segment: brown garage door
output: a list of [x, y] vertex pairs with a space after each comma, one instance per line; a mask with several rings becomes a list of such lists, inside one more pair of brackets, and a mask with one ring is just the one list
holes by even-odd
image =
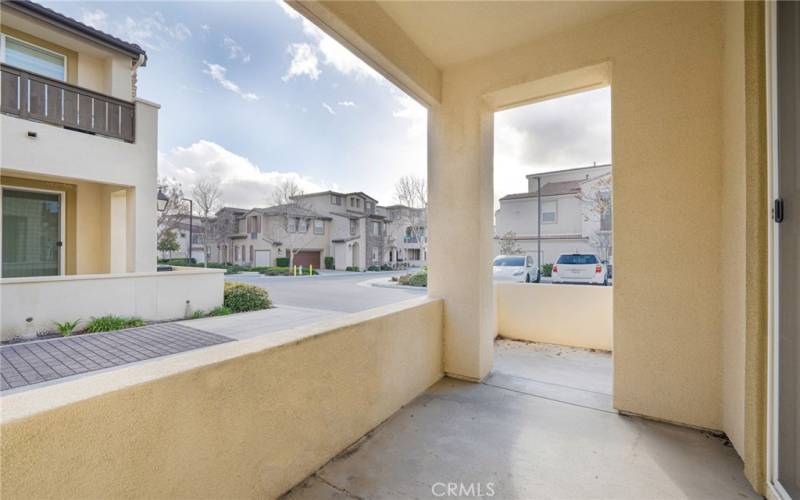
[[312, 265], [315, 269], [319, 269], [320, 265], [320, 251], [301, 251], [295, 255], [293, 263], [296, 265], [301, 265], [305, 267]]

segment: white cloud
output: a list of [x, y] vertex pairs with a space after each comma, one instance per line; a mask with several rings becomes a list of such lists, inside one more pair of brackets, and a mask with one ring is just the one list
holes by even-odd
[[207, 24], [203, 24], [199, 27], [205, 32], [208, 33], [211, 31], [211, 27]]
[[405, 119], [409, 121], [408, 131], [409, 137], [419, 137], [425, 135], [427, 127], [427, 112], [426, 108], [407, 95], [397, 91], [395, 98], [395, 102], [399, 107], [392, 113], [395, 118]]
[[[319, 62], [332, 67], [341, 73], [359, 79], [369, 78], [380, 83], [387, 82], [379, 73], [360, 59], [337, 41], [329, 36], [282, 1], [278, 0], [278, 4], [289, 18], [302, 21], [303, 32], [311, 39], [312, 44], [305, 43], [301, 44], [294, 43], [289, 46], [288, 51], [294, 56], [290, 67], [284, 78], [284, 82], [294, 76], [307, 75], [311, 80], [316, 80], [321, 72], [317, 67]], [[292, 71], [295, 67], [298, 46], [304, 46], [306, 60], [313, 56], [315, 71], [307, 71], [303, 73], [297, 73]]]
[[222, 192], [222, 200], [225, 205], [246, 208], [270, 206], [275, 186], [284, 180], [292, 178], [305, 193], [337, 188], [334, 186], [328, 186], [313, 179], [295, 172], [263, 171], [248, 159], [234, 153], [211, 141], [201, 140], [187, 147], [177, 147], [166, 153], [159, 152], [158, 161], [159, 176], [170, 177], [181, 184], [186, 195], [191, 196], [192, 187], [199, 179], [212, 178], [218, 183]]
[[147, 49], [157, 51], [168, 47], [174, 42], [182, 42], [191, 37], [192, 31], [184, 24], [179, 22], [172, 24], [168, 23], [162, 13], [155, 11], [151, 15], [138, 18], [126, 17], [121, 21], [113, 21], [104, 10], [98, 9], [90, 10], [84, 9], [80, 20], [84, 23], [97, 29], [111, 34], [126, 41], [135, 43]]
[[228, 51], [229, 59], [236, 60], [240, 60], [244, 63], [250, 62], [251, 58], [250, 54], [246, 52], [240, 44], [230, 37], [226, 36], [223, 41], [223, 47]]
[[339, 106], [346, 107], [354, 107], [356, 106], [355, 102], [347, 100], [348, 101], [339, 101], [338, 104]]
[[207, 68], [203, 72], [211, 76], [213, 80], [217, 82], [222, 87], [227, 90], [237, 94], [245, 100], [250, 101], [255, 101], [260, 99], [260, 96], [253, 93], [242, 91], [238, 85], [226, 77], [227, 70], [228, 69], [218, 64], [214, 64], [203, 61]]
[[318, 66], [318, 59], [314, 50], [308, 43], [293, 43], [287, 48], [287, 52], [292, 55], [292, 60], [289, 68], [286, 73], [282, 78], [283, 81], [287, 81], [294, 77], [299, 76], [306, 75], [312, 80], [317, 80], [321, 72]]
[[528, 190], [525, 175], [552, 170], [606, 163], [611, 162], [610, 89], [604, 88], [596, 90], [545, 101], [500, 112], [495, 114], [494, 167], [495, 195], [500, 196]]
[[335, 115], [336, 113], [332, 107], [326, 103], [322, 102], [322, 107], [328, 111], [331, 115]]

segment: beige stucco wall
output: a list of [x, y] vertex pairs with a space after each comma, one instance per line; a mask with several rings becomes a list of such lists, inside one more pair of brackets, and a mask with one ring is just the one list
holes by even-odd
[[[77, 210], [87, 223], [78, 225], [85, 228], [86, 239], [77, 238], [77, 252], [85, 252], [77, 258], [77, 273], [107, 272], [109, 262], [107, 249], [93, 244], [100, 236], [101, 226], [93, 224], [104, 222], [108, 214], [109, 191], [98, 188], [98, 184], [114, 185], [114, 189], [127, 188], [127, 219], [128, 272], [155, 271], [156, 259], [156, 199], [157, 157], [157, 120], [158, 106], [144, 101], [136, 101], [136, 142], [132, 144], [113, 139], [81, 133], [42, 123], [30, 121], [7, 115], [0, 116], [0, 164], [3, 176], [18, 177], [48, 177], [60, 179], [64, 182], [78, 185], [78, 201]], [[38, 133], [36, 139], [27, 137], [28, 130]]]
[[[622, 410], [719, 430], [722, 425], [722, 342], [720, 332], [722, 282], [719, 263], [722, 144], [722, 5], [711, 3], [672, 3], [651, 5], [487, 58], [444, 70], [442, 105], [432, 111], [430, 142], [431, 294], [445, 297], [446, 360], [464, 356], [482, 360], [490, 349], [494, 323], [485, 324], [492, 302], [486, 299], [490, 262], [482, 248], [491, 227], [491, 120], [483, 96], [502, 89], [610, 61], [611, 75], [615, 207], [614, 216], [615, 240], [614, 331], [615, 406]], [[447, 220], [453, 209], [460, 213], [464, 222], [455, 226]], [[486, 365], [472, 363], [471, 373], [478, 378], [485, 374]], [[458, 255], [445, 249], [459, 247]], [[455, 273], [466, 268], [475, 273]], [[682, 271], [691, 266], [691, 277]], [[471, 352], [480, 343], [481, 353]]]
[[0, 490], [4, 499], [87, 498], [274, 498], [288, 490], [441, 378], [441, 302], [422, 298], [304, 327], [172, 356], [73, 381], [3, 397], [1, 459], [3, 478]]
[[[189, 268], [180, 268], [173, 272], [158, 272], [19, 278], [5, 278], [0, 284], [0, 340], [8, 340], [17, 337], [35, 337], [38, 332], [50, 332], [55, 330], [54, 321], [62, 322], [82, 319], [84, 324], [91, 318], [111, 314], [121, 316], [136, 316], [148, 320], [182, 319], [199, 309], [206, 311], [222, 305], [223, 295], [224, 270]], [[28, 323], [27, 318], [34, 318]]]
[[722, 311], [723, 406], [722, 425], [737, 451], [742, 454], [744, 450], [745, 313], [745, 286], [746, 282], [745, 263], [745, 246], [746, 240], [745, 221], [745, 130], [744, 111], [745, 107], [744, 64], [744, 4], [731, 2], [726, 4], [723, 13], [725, 49], [723, 63], [723, 78], [731, 84], [723, 86], [723, 157], [721, 207], [722, 218], [720, 228], [722, 237], [721, 256], [721, 268], [725, 274], [726, 286], [721, 289]]
[[612, 287], [511, 283], [495, 283], [496, 303], [497, 334], [502, 337], [533, 342], [539, 342], [610, 351], [613, 349]]

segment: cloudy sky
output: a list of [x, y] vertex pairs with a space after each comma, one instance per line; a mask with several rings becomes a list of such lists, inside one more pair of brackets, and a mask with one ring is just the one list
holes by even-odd
[[[214, 177], [221, 185], [225, 204], [246, 207], [264, 205], [271, 197], [271, 187], [284, 178], [294, 178], [306, 192], [327, 189], [364, 191], [386, 204], [393, 202], [394, 182], [402, 175], [426, 176], [426, 111], [340, 45], [280, 2], [74, 2], [48, 1], [43, 4], [97, 28], [141, 45], [148, 51], [149, 63], [139, 71], [138, 96], [162, 104], [159, 119], [159, 175], [177, 179], [188, 192], [197, 178]], [[496, 128], [496, 193], [524, 191], [525, 173], [608, 161], [608, 91], [603, 90], [567, 99], [499, 113]]]

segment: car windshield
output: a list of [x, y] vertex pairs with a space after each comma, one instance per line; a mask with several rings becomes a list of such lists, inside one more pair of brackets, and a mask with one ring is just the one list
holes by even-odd
[[575, 265], [580, 265], [597, 264], [598, 262], [596, 255], [586, 254], [573, 254], [571, 255], [561, 255], [557, 262], [558, 264]]
[[525, 261], [525, 257], [497, 257], [494, 261], [493, 265], [496, 267], [520, 267], [524, 266]]

